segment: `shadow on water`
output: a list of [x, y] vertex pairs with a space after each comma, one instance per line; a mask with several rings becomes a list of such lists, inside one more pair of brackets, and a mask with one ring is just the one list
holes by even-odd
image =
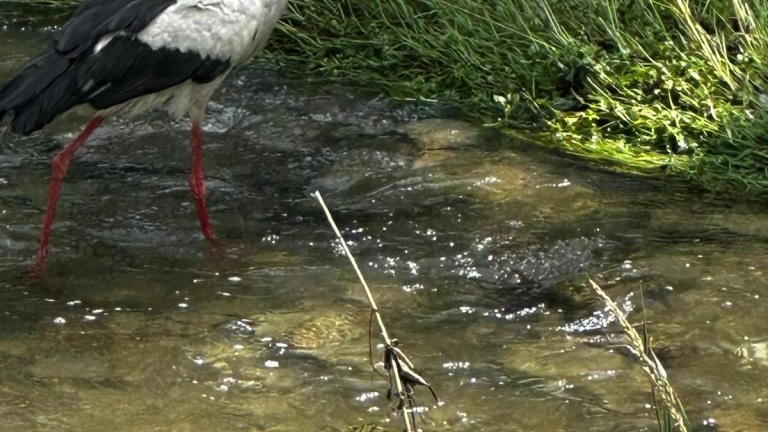
[[[766, 235], [768, 224], [761, 206], [719, 202], [668, 184], [601, 172], [584, 164], [510, 142], [500, 134], [427, 112], [425, 120], [408, 104], [397, 105], [361, 89], [285, 78], [275, 71], [256, 65], [241, 70], [217, 96], [205, 128], [205, 153], [211, 217], [227, 247], [215, 250], [202, 242], [187, 188], [189, 125], [154, 116], [114, 120], [98, 131], [78, 156], [67, 179], [54, 233], [49, 273], [43, 281], [31, 282], [22, 276], [34, 252], [47, 189], [50, 157], [87, 117], [87, 112], [73, 112], [33, 137], [0, 137], [0, 430], [253, 431], [333, 430], [365, 423], [386, 425], [392, 421], [384, 396], [385, 383], [367, 365], [368, 311], [350, 268], [335, 246], [320, 209], [308, 194], [322, 191], [375, 291], [385, 319], [446, 402], [428, 412], [426, 430], [541, 431], [570, 430], [638, 431], [654, 428], [645, 378], [632, 362], [612, 349], [619, 339], [608, 315], [586, 295], [584, 273], [597, 275], [627, 310], [638, 310], [641, 287], [652, 334], [694, 422], [712, 418], [734, 430], [765, 430], [768, 414], [762, 401], [766, 380]], [[0, 74], [6, 76], [35, 53], [45, 37], [6, 32]]]

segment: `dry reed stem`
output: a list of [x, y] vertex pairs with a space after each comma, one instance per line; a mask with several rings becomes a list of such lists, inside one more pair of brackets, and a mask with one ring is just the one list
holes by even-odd
[[641, 336], [629, 322], [624, 314], [617, 305], [592, 279], [588, 278], [591, 287], [618, 321], [629, 341], [627, 347], [638, 359], [642, 368], [648, 376], [653, 386], [658, 390], [665, 405], [675, 425], [680, 432], [687, 432], [685, 415], [682, 411], [682, 403], [669, 382], [666, 371], [651, 349], [645, 345], [644, 340]]
[[[383, 338], [387, 347], [392, 347], [392, 341], [389, 336], [370, 289], [361, 272], [354, 257], [348, 248], [345, 241], [319, 191], [315, 191], [312, 195], [318, 200], [325, 213], [328, 221], [337, 237], [338, 240], [355, 271], [368, 298], [372, 310], [377, 320]], [[403, 402], [407, 397], [404, 384], [401, 380], [399, 367], [397, 360], [390, 363], [393, 369], [392, 373], [395, 381], [399, 397]], [[412, 418], [406, 408], [406, 404], [403, 404], [403, 417], [405, 421], [406, 429], [409, 432], [415, 431], [415, 425], [412, 424]]]

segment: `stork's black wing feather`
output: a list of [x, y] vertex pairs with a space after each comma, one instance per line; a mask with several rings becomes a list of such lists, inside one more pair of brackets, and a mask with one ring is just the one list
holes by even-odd
[[176, 0], [132, 0], [128, 2], [121, 0], [87, 0], [77, 10], [54, 39], [54, 51], [38, 59], [9, 81], [0, 86], [0, 121], [5, 112], [13, 109], [27, 100], [36, 96], [42, 92], [73, 63], [92, 49], [101, 37], [121, 31], [131, 35], [140, 31], [165, 9], [175, 3]]
[[[12, 79], [0, 87], [0, 121], [6, 112], [12, 113], [11, 130], [16, 133], [27, 134], [43, 127], [58, 115], [79, 104], [88, 103], [98, 109], [103, 109], [191, 80], [200, 83], [210, 82], [230, 68], [230, 61], [203, 57], [197, 53], [165, 48], [154, 49], [134, 36], [146, 26], [176, 0], [134, 0], [127, 2], [120, 0], [89, 0], [82, 5], [54, 41], [54, 50], [28, 66]], [[97, 52], [93, 47], [107, 34], [113, 38]]]
[[43, 93], [15, 108], [15, 115], [11, 125], [14, 132], [24, 134], [34, 131], [48, 123], [57, 115], [76, 105], [87, 103], [97, 109], [105, 109], [128, 101], [137, 97], [157, 92], [189, 80], [200, 83], [210, 82], [230, 68], [230, 62], [201, 56], [197, 54], [164, 48], [154, 49], [137, 39], [125, 36], [117, 36], [96, 54], [83, 56], [50, 84]]
[[72, 53], [77, 56], [84, 50], [93, 46], [102, 36], [116, 32], [124, 32], [128, 34], [136, 34], [144, 28], [156, 17], [167, 8], [174, 4], [177, 0], [88, 0], [79, 7], [54, 40], [55, 50], [61, 53]]
[[18, 74], [5, 83], [0, 88], [0, 121], [6, 112], [13, 110], [27, 101], [35, 97], [44, 91], [50, 83], [67, 71], [71, 65], [71, 61], [63, 56], [53, 53], [39, 58], [27, 66]]
[[164, 48], [154, 49], [140, 41], [125, 37], [114, 38], [97, 56], [90, 57], [84, 66], [78, 65], [76, 81], [82, 90], [87, 82], [93, 82], [92, 89], [80, 91], [87, 102], [97, 109], [104, 109], [127, 101], [139, 96], [154, 93], [188, 80], [200, 83], [210, 82], [230, 68], [230, 62], [207, 57], [203, 58], [199, 54]]

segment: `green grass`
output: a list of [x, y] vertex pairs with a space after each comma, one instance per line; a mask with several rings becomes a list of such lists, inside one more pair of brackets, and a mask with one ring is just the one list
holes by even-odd
[[296, 0], [276, 35], [270, 57], [290, 70], [356, 81], [398, 97], [441, 99], [459, 103], [465, 114], [479, 122], [492, 123], [511, 129], [526, 128], [538, 142], [627, 170], [649, 173], [665, 173], [695, 181], [708, 189], [761, 195], [768, 191], [768, 119], [764, 112], [768, 54], [768, 0], [557, 0]]

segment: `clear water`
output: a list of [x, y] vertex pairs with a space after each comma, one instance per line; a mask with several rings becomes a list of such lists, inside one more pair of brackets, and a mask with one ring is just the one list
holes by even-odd
[[[159, 116], [115, 120], [101, 128], [78, 156], [65, 183], [46, 277], [36, 282], [23, 276], [35, 249], [47, 191], [50, 157], [72, 137], [89, 113], [73, 112], [32, 137], [0, 136], [0, 431], [334, 431], [369, 424], [401, 431], [385, 400], [386, 382], [368, 367], [368, 310], [365, 297], [311, 193], [322, 191], [371, 285], [387, 325], [445, 403], [437, 406], [421, 388], [416, 396], [428, 408], [423, 430], [480, 431], [642, 431], [655, 429], [648, 384], [639, 367], [618, 348], [622, 340], [610, 318], [585, 288], [585, 275], [592, 275], [638, 320], [642, 293], [651, 335], [692, 421], [702, 429], [768, 430], [768, 286], [766, 282], [768, 222], [765, 206], [728, 203], [660, 182], [621, 176], [513, 142], [493, 131], [449, 119], [417, 119], [418, 107], [393, 104], [364, 90], [288, 78], [254, 65], [235, 75], [215, 99], [206, 129], [205, 154], [211, 216], [226, 248], [213, 249], [201, 239], [187, 187], [189, 125]], [[41, 50], [48, 36], [16, 27], [0, 32], [0, 78], [6, 77]]]

